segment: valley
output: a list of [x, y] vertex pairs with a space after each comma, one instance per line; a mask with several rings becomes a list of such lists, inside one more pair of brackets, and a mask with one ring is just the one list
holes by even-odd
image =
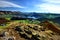
[[[5, 11], [1, 11], [0, 14], [0, 40], [60, 40], [60, 15], [58, 14], [42, 14], [44, 13], [41, 14], [37, 13], [33, 13], [29, 14], [29, 13], [26, 14], [21, 12], [17, 12]], [[49, 16], [48, 17], [48, 15], [49, 15]]]

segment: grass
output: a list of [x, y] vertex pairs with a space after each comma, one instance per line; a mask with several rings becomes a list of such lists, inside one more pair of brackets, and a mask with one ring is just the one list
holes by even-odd
[[5, 19], [10, 20], [9, 16], [8, 18]]
[[0, 29], [3, 29], [9, 26], [9, 23], [8, 23], [4, 26], [0, 26]]
[[[28, 20], [16, 20], [12, 21], [12, 22], [16, 22], [14, 23], [19, 22], [27, 24], [39, 24], [40, 22], [36, 20], [32, 21]], [[11, 22], [7, 23], [5, 26], [0, 26], [0, 29], [4, 29], [4, 28], [8, 27]], [[5, 19], [10, 20], [10, 17], [8, 17]]]
[[19, 22], [27, 24], [39, 24], [40, 22], [41, 21], [33, 20], [35, 21], [25, 20], [14, 20], [15, 22]]

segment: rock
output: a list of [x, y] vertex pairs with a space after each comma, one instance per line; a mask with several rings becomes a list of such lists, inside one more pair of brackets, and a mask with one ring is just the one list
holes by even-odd
[[33, 33], [29, 30], [25, 30], [25, 31], [27, 34], [31, 34]]
[[38, 27], [36, 26], [33, 27], [34, 30], [38, 30]]
[[22, 29], [18, 26], [16, 26], [15, 29], [17, 31], [22, 32]]
[[36, 40], [40, 40], [40, 36], [36, 34], [37, 35], [32, 35], [32, 38], [30, 39]]
[[14, 38], [10, 38], [7, 40], [14, 40]]

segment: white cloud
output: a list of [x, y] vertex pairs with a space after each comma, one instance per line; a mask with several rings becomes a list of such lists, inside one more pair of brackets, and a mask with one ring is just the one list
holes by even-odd
[[22, 6], [18, 5], [11, 2], [5, 1], [0, 1], [0, 7], [14, 7], [21, 8], [25, 8]]
[[60, 3], [60, 0], [42, 0], [49, 3]]
[[37, 5], [37, 7], [41, 9], [41, 11], [49, 12], [53, 13], [57, 13], [55, 12], [60, 13], [60, 6], [59, 5], [47, 4], [40, 4], [42, 5]]
[[60, 0], [43, 0], [44, 3], [35, 5], [35, 6], [40, 9], [37, 9], [41, 11], [39, 12], [45, 12], [56, 13], [60, 13]]

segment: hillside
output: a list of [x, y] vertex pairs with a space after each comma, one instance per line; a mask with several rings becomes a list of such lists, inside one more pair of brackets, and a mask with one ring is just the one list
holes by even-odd
[[44, 13], [36, 13], [34, 12], [28, 13], [24, 12], [26, 13], [22, 12], [16, 11], [0, 11], [0, 40], [60, 40], [60, 14]]
[[[32, 24], [27, 24], [14, 21], [15, 22], [10, 22], [9, 26], [3, 29], [0, 29], [0, 40], [60, 40], [60, 36], [58, 32], [57, 34], [54, 30], [53, 32], [53, 29], [49, 29], [50, 26], [46, 28], [44, 26], [45, 24], [41, 26], [42, 25]], [[42, 23], [41, 22], [41, 24], [42, 24]], [[53, 28], [54, 28], [54, 27], [53, 26]], [[48, 29], [47, 30], [47, 28], [48, 28]]]

